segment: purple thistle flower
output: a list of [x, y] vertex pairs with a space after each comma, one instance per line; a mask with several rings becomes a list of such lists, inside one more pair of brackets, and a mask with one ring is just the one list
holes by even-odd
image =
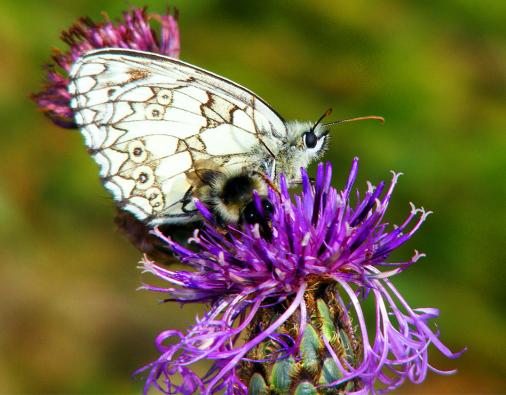
[[[146, 258], [142, 263], [143, 270], [169, 282], [168, 289], [144, 284], [144, 289], [168, 294], [166, 301], [209, 303], [209, 309], [186, 333], [168, 329], [155, 340], [161, 357], [138, 371], [147, 372], [146, 391], [153, 387], [164, 393], [244, 394], [262, 393], [263, 388], [285, 385], [279, 377], [289, 380], [298, 375], [301, 389], [319, 388], [324, 391], [332, 389], [348, 393], [385, 393], [397, 387], [407, 379], [415, 383], [423, 382], [428, 370], [444, 374], [454, 373], [438, 371], [428, 363], [428, 347], [431, 343], [447, 358], [457, 358], [461, 353], [452, 353], [439, 339], [439, 331], [430, 328], [429, 321], [440, 314], [435, 308], [411, 308], [389, 279], [412, 265], [424, 255], [417, 252], [407, 262], [386, 262], [389, 254], [412, 237], [430, 213], [412, 206], [409, 215], [401, 225], [391, 227], [383, 219], [399, 174], [394, 173], [390, 184], [369, 185], [362, 199], [357, 191], [357, 203], [352, 205], [351, 196], [359, 161], [355, 158], [344, 190], [339, 192], [331, 186], [331, 165], [319, 165], [315, 185], [311, 184], [306, 172], [302, 170], [302, 193], [291, 198], [285, 180], [281, 178], [281, 194], [270, 191], [269, 198], [275, 208], [271, 223], [272, 235], [265, 240], [257, 226], [247, 226], [243, 229], [228, 227], [225, 233], [202, 204], [197, 205], [207, 223], [189, 240], [197, 247], [192, 251], [163, 235], [158, 229], [154, 231], [192, 271], [173, 271], [158, 265]], [[375, 308], [375, 323], [367, 323], [361, 304], [365, 299], [373, 299]], [[210, 360], [214, 364], [205, 376], [198, 376], [189, 366], [200, 360]], [[313, 356], [328, 355], [323, 364], [312, 366], [311, 347], [316, 351]], [[296, 366], [286, 376], [276, 366]], [[316, 385], [303, 377], [320, 374]], [[271, 383], [266, 387], [264, 377], [270, 378]], [[356, 320], [357, 328], [351, 323]]]
[[[179, 57], [180, 46], [177, 11], [174, 16], [168, 12], [164, 15], [152, 14], [148, 15], [146, 8], [133, 8], [129, 11], [123, 13], [123, 20], [115, 23], [110, 20], [107, 14], [103, 13], [105, 22], [97, 23], [88, 18], [81, 18], [67, 31], [62, 32], [61, 38], [70, 48], [64, 52], [54, 49], [52, 59], [53, 63], [47, 65], [47, 81], [42, 91], [31, 96], [41, 110], [56, 124], [64, 128], [76, 128], [73, 112], [69, 106], [70, 96], [67, 90], [69, 81], [68, 74], [73, 63], [84, 54], [90, 50], [104, 48], [125, 48], [149, 51], [174, 57]], [[150, 24], [152, 20], [157, 21], [160, 25], [159, 31], [155, 30]]]

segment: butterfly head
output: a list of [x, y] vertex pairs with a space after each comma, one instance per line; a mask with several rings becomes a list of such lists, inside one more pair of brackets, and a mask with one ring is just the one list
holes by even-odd
[[373, 116], [369, 116], [353, 118], [326, 123], [322, 123], [322, 120], [331, 114], [332, 110], [328, 109], [316, 122], [303, 122], [295, 121], [287, 123], [288, 136], [287, 143], [284, 148], [277, 157], [277, 163], [276, 174], [283, 173], [290, 183], [298, 183], [300, 176], [300, 167], [306, 168], [310, 163], [320, 158], [328, 148], [330, 127], [336, 125], [349, 122], [368, 119], [377, 120], [384, 123], [383, 117]]
[[312, 161], [317, 159], [324, 153], [328, 146], [328, 139], [329, 129], [324, 127], [321, 125], [316, 125], [310, 122], [292, 122], [288, 124], [289, 146], [291, 148], [292, 154], [301, 160], [304, 167]]
[[290, 182], [296, 182], [300, 175], [300, 167], [306, 167], [312, 162], [320, 158], [326, 150], [328, 146], [329, 128], [321, 123], [322, 119], [330, 114], [331, 110], [327, 110], [320, 118], [317, 122], [305, 122], [293, 121], [287, 123], [287, 143], [282, 151], [277, 157], [277, 173], [283, 173]]

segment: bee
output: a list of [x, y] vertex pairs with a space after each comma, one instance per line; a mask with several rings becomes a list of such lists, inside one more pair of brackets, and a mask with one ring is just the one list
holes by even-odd
[[[129, 213], [149, 227], [165, 224], [187, 224], [201, 219], [194, 200], [199, 199], [210, 211], [219, 223], [228, 224], [255, 223], [272, 213], [273, 207], [267, 197], [268, 187], [276, 188], [282, 173], [290, 186], [300, 181], [300, 169], [321, 156], [328, 145], [329, 126], [360, 119], [380, 119], [373, 116], [322, 124], [322, 120], [329, 115], [329, 110], [316, 122], [287, 122], [270, 106], [254, 93], [232, 81], [177, 59], [148, 52], [123, 49], [104, 49], [89, 52], [75, 62], [70, 72], [69, 92], [71, 96], [71, 107], [90, 154], [98, 165], [103, 185], [111, 193], [119, 208]], [[260, 207], [253, 201], [254, 191], [262, 198]]]

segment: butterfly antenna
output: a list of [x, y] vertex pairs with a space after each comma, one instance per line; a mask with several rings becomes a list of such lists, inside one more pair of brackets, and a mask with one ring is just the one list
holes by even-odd
[[366, 116], [353, 118], [342, 120], [340, 120], [324, 124], [321, 126], [327, 127], [325, 126], [329, 126], [336, 125], [346, 123], [357, 121], [368, 120], [376, 120], [382, 123], [386, 122], [385, 121], [383, 117], [371, 115], [372, 116]]
[[330, 108], [325, 111], [325, 112], [316, 122], [311, 128], [311, 131], [315, 132], [314, 131], [318, 125], [322, 120], [332, 114], [332, 108]]

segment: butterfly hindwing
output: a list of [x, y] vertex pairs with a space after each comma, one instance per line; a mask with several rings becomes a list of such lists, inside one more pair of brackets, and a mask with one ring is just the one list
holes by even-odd
[[[161, 223], [187, 222], [197, 218], [192, 198], [192, 174], [199, 163], [212, 163], [217, 168], [237, 168], [260, 165], [251, 163], [250, 153], [254, 150], [278, 151], [286, 132], [284, 121], [262, 100], [246, 89], [228, 80], [175, 59], [146, 52], [117, 49], [90, 52], [75, 63], [70, 73], [69, 91], [73, 97], [71, 105], [75, 113], [75, 118], [91, 154], [99, 166], [104, 185], [112, 194], [120, 207], [132, 213], [139, 219], [152, 224]], [[263, 164], [267, 173], [272, 165]]]

